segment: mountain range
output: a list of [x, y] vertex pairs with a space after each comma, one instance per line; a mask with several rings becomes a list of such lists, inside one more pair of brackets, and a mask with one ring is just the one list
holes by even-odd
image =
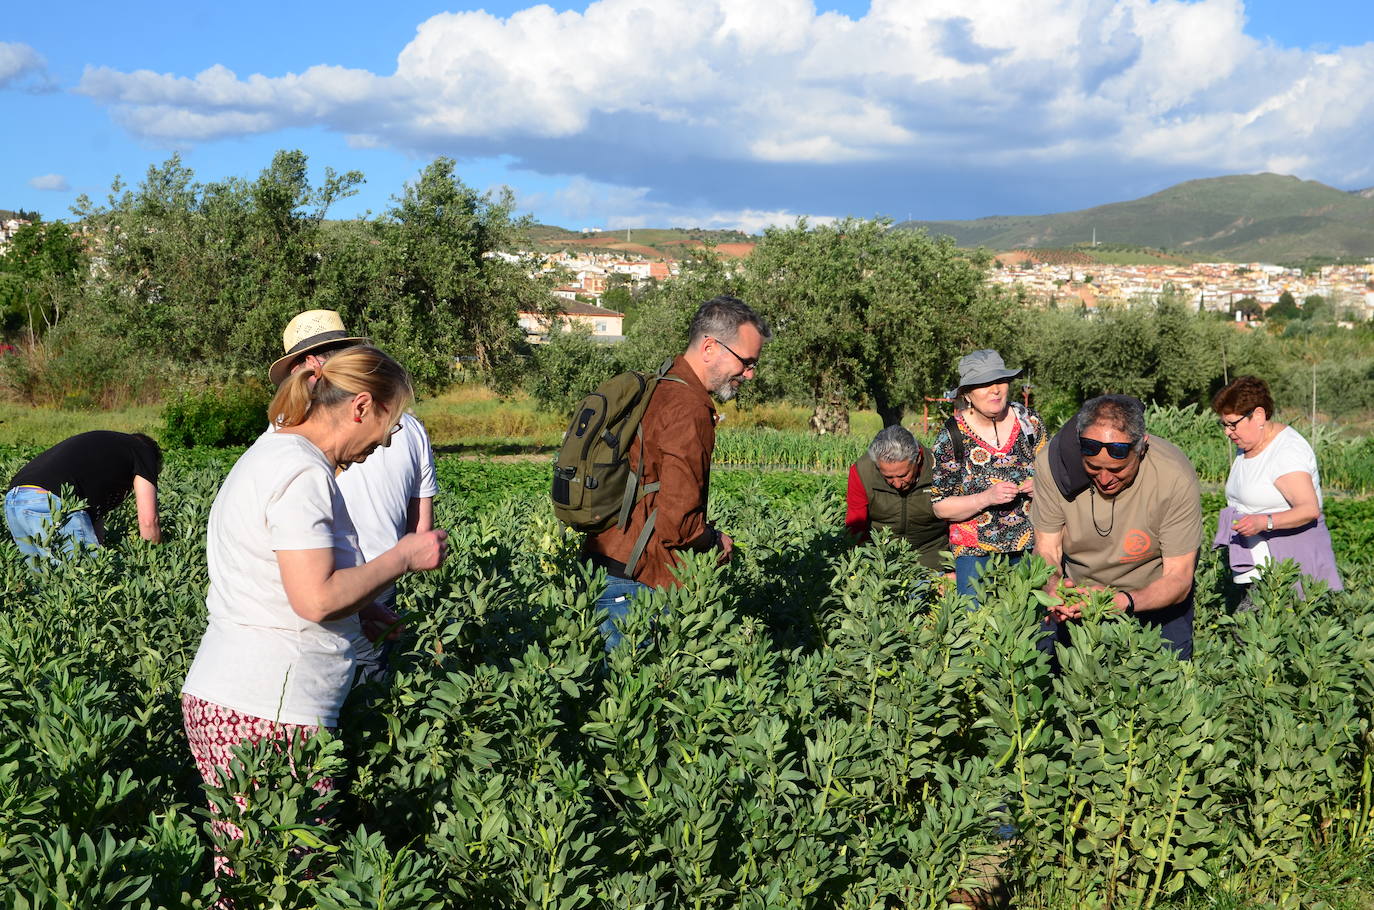
[[1267, 173], [1190, 180], [1143, 198], [1076, 211], [1036, 216], [996, 216], [967, 221], [905, 221], [898, 228], [924, 229], [935, 235], [949, 235], [961, 246], [1004, 250], [1069, 247], [1092, 242], [1170, 250], [1191, 258], [1236, 261], [1294, 262], [1312, 257], [1374, 257], [1374, 188], [1346, 191], [1290, 176]]

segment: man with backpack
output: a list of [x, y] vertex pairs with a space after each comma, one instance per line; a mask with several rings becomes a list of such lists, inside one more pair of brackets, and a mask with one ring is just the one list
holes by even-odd
[[[585, 402], [569, 431], [569, 438], [613, 442], [628, 464], [628, 480], [599, 481], [592, 473], [596, 458], [581, 473], [561, 462], [554, 481], [555, 508], [560, 506], [560, 482], [566, 502], [568, 488], [607, 487], [625, 490], [617, 519], [608, 516], [611, 525], [587, 534], [583, 556], [608, 572], [608, 583], [596, 605], [606, 615], [601, 627], [609, 650], [622, 638], [616, 623], [628, 615], [630, 600], [638, 591], [680, 584], [674, 574], [680, 551], [718, 551], [721, 562], [730, 560], [734, 541], [707, 522], [709, 479], [717, 416], [712, 400], [730, 401], [743, 382], [754, 376], [762, 346], [772, 336], [763, 320], [745, 302], [725, 294], [702, 303], [692, 321], [686, 351], [650, 378], [644, 393], [623, 395], [624, 405], [610, 404], [604, 423]], [[643, 415], [635, 429], [616, 422], [639, 403]], [[634, 389], [645, 388], [646, 376], [625, 374], [640, 383]], [[623, 379], [618, 376], [599, 389], [598, 393]]]

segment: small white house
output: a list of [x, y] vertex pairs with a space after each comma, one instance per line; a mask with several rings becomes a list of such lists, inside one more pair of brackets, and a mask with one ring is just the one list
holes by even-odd
[[[605, 308], [566, 298], [555, 289], [554, 294], [562, 298], [557, 318], [561, 331], [570, 331], [574, 324], [589, 326], [593, 339], [611, 342], [622, 341], [624, 314]], [[540, 313], [521, 311], [518, 317], [519, 323], [531, 343], [542, 343], [547, 340], [550, 329], [548, 322]]]

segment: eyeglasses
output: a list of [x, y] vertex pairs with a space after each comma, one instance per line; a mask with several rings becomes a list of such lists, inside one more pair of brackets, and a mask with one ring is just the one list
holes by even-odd
[[1086, 437], [1080, 437], [1080, 450], [1083, 456], [1092, 456], [1096, 455], [1105, 448], [1112, 459], [1123, 460], [1128, 457], [1136, 443], [1130, 442], [1105, 442]]
[[1238, 425], [1253, 416], [1254, 411], [1258, 408], [1253, 408], [1243, 416], [1232, 421], [1229, 421], [1223, 418], [1219, 418], [1217, 422], [1224, 430], [1235, 430]]
[[713, 337], [716, 342], [739, 360], [744, 371], [756, 370], [758, 362], [758, 357], [748, 358], [743, 358], [721, 340], [712, 336], [707, 337]]

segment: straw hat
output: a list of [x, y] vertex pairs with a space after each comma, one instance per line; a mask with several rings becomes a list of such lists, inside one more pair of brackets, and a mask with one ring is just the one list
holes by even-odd
[[269, 378], [272, 383], [279, 386], [289, 374], [291, 365], [302, 356], [325, 346], [338, 346], [356, 343], [370, 343], [367, 337], [349, 335], [338, 312], [330, 310], [313, 310], [299, 313], [288, 324], [283, 334], [284, 356], [275, 361], [269, 369]]

